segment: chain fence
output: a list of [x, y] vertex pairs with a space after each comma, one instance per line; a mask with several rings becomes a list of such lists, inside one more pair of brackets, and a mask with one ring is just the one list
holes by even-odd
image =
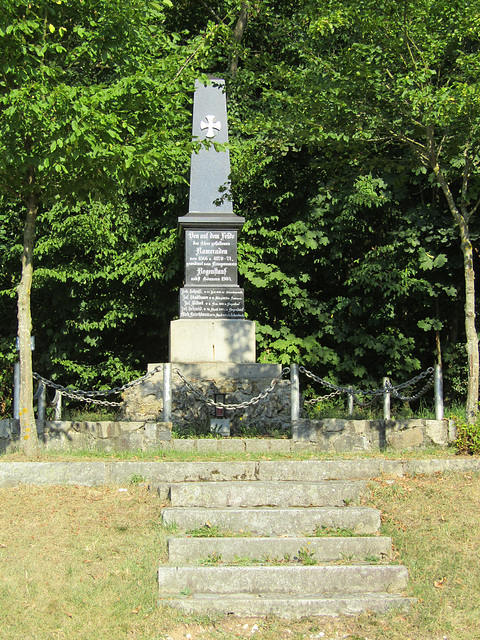
[[[324, 387], [330, 392], [324, 395], [304, 400], [304, 405], [314, 405], [342, 395], [348, 395], [355, 403], [364, 408], [369, 407], [380, 398], [388, 394], [403, 402], [412, 402], [424, 396], [434, 384], [434, 368], [430, 367], [418, 375], [403, 383], [392, 385], [387, 377], [382, 387], [374, 389], [356, 389], [351, 386], [340, 386], [316, 375], [303, 366], [299, 366], [298, 371], [312, 381]], [[38, 399], [42, 391], [42, 387], [54, 389], [56, 398], [48, 405], [53, 406], [59, 394], [73, 400], [91, 404], [119, 408], [123, 403], [99, 398], [118, 395], [141, 384], [156, 374], [163, 371], [165, 365], [159, 365], [141, 377], [123, 385], [106, 390], [95, 390], [87, 391], [64, 386], [46, 378], [35, 372], [33, 376], [39, 383], [34, 399]], [[279, 375], [273, 379], [268, 387], [257, 395], [246, 401], [235, 403], [229, 403], [217, 401], [207, 396], [190, 382], [186, 378], [178, 368], [172, 369], [183, 384], [199, 401], [212, 408], [232, 411], [248, 409], [267, 399], [280, 381], [291, 372], [290, 367], [284, 367]], [[402, 391], [413, 388], [421, 381], [425, 382], [418, 392], [411, 395], [403, 395]]]
[[[355, 403], [362, 407], [366, 407], [370, 406], [379, 398], [389, 394], [404, 402], [412, 402], [418, 399], [427, 393], [434, 383], [434, 368], [430, 367], [426, 370], [413, 378], [405, 382], [394, 386], [390, 382], [387, 377], [384, 386], [374, 389], [361, 390], [350, 387], [339, 386], [317, 376], [303, 366], [299, 366], [299, 371], [312, 380], [331, 390], [329, 394], [306, 400], [305, 404], [315, 404], [332, 398], [338, 395], [344, 394], [352, 397]], [[421, 380], [425, 380], [424, 386], [415, 394], [408, 396], [400, 394], [400, 390], [415, 387]], [[370, 400], [360, 400], [361, 397], [366, 398], [370, 397]]]
[[33, 371], [33, 378], [39, 382], [39, 387], [36, 394], [37, 395], [42, 386], [54, 389], [56, 397], [58, 393], [73, 400], [87, 402], [85, 403], [114, 407], [120, 407], [124, 403], [105, 400], [100, 400], [97, 398], [113, 395], [118, 395], [131, 388], [141, 385], [142, 383], [163, 370], [163, 365], [159, 365], [139, 378], [123, 385], [106, 390], [95, 390], [87, 391], [63, 386], [48, 379]]
[[290, 368], [288, 367], [282, 369], [281, 374], [272, 380], [270, 386], [265, 390], [247, 401], [235, 404], [231, 403], [226, 403], [215, 401], [204, 395], [201, 391], [197, 389], [186, 379], [178, 368], [174, 369], [174, 371], [180, 378], [184, 384], [196, 397], [207, 405], [211, 407], [228, 410], [246, 409], [257, 404], [268, 397], [274, 390], [277, 384], [282, 380], [283, 376], [290, 373]]

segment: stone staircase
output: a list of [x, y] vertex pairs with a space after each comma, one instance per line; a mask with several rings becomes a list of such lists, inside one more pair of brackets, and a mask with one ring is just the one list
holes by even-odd
[[402, 595], [407, 585], [408, 575], [404, 566], [388, 564], [391, 554], [391, 539], [379, 535], [380, 513], [376, 509], [360, 506], [361, 497], [369, 490], [356, 461], [350, 466], [343, 461], [336, 467], [330, 465], [325, 473], [319, 473], [319, 462], [256, 462], [256, 473], [238, 473], [240, 463], [230, 463], [230, 474], [227, 466], [194, 471], [191, 467], [177, 482], [158, 483], [159, 494], [171, 504], [162, 510], [163, 524], [177, 530], [168, 539], [168, 564], [160, 566], [158, 574], [160, 601], [190, 613], [209, 613], [257, 616], [276, 615], [287, 618], [310, 616], [384, 612], [390, 609], [407, 609], [413, 600]]

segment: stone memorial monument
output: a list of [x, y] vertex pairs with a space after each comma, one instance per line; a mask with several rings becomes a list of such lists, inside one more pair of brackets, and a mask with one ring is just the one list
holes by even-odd
[[255, 323], [244, 318], [244, 292], [238, 285], [237, 264], [237, 235], [245, 219], [234, 214], [229, 190], [230, 163], [229, 150], [218, 146], [228, 144], [228, 128], [225, 87], [222, 79], [212, 78], [207, 86], [198, 81], [195, 87], [193, 117], [193, 137], [200, 142], [200, 148], [193, 153], [191, 159], [189, 213], [178, 220], [185, 242], [185, 283], [180, 292], [180, 308], [179, 319], [171, 322], [170, 345], [170, 362], [223, 362], [252, 363], [256, 361], [255, 346]]
[[[159, 416], [166, 416], [167, 397], [165, 371], [173, 372], [171, 379], [172, 412], [166, 420], [173, 422], [175, 429], [204, 426], [221, 435], [230, 434], [230, 424], [237, 434], [254, 427], [265, 433], [272, 429], [283, 431], [289, 427], [289, 383], [284, 381], [277, 384], [267, 403], [254, 404], [248, 411], [212, 412], [212, 408], [200, 401], [185, 382], [189, 382], [205, 398], [234, 404], [249, 401], [269, 387], [273, 379], [281, 375], [280, 364], [256, 364], [255, 323], [244, 318], [244, 293], [238, 283], [237, 260], [237, 236], [245, 220], [233, 213], [229, 184], [230, 168], [229, 151], [224, 147], [228, 141], [228, 127], [224, 80], [211, 78], [207, 85], [197, 81], [195, 87], [193, 115], [193, 135], [200, 145], [191, 158], [189, 212], [177, 221], [185, 244], [185, 280], [179, 296], [179, 319], [171, 321], [169, 348], [170, 362], [163, 365], [164, 375], [157, 373], [140, 385], [128, 390], [124, 398], [123, 417], [132, 420], [158, 420]], [[151, 373], [158, 367], [158, 363], [149, 363], [148, 369]]]

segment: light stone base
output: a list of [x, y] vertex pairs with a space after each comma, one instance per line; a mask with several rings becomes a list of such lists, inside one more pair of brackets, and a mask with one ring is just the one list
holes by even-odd
[[[280, 376], [282, 372], [282, 365], [273, 363], [244, 363], [222, 362], [171, 362], [173, 372], [177, 367], [188, 380], [207, 381], [215, 380], [215, 381], [248, 379], [249, 380], [266, 380], [269, 385], [273, 378]], [[146, 371], [151, 372], [158, 367], [164, 366], [164, 363], [148, 363]]]
[[184, 362], [189, 363], [206, 362], [256, 363], [255, 325], [253, 321], [241, 319], [181, 319], [170, 322], [170, 362]]

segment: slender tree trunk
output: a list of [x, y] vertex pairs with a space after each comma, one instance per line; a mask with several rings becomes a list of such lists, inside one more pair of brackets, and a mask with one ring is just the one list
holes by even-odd
[[[473, 250], [469, 234], [469, 217], [465, 211], [460, 211], [446, 179], [439, 165], [434, 143], [433, 128], [427, 126], [428, 157], [438, 182], [441, 187], [446, 198], [451, 212], [458, 227], [464, 263], [465, 295], [465, 317], [466, 347], [468, 363], [468, 383], [466, 413], [467, 422], [474, 423], [478, 412], [479, 388], [479, 366], [480, 360], [475, 308], [475, 277], [473, 261]], [[464, 180], [468, 177], [465, 172]]]
[[468, 386], [467, 405], [466, 409], [468, 422], [474, 422], [478, 411], [479, 385], [479, 356], [478, 337], [476, 327], [475, 300], [475, 277], [473, 263], [473, 252], [467, 229], [460, 234], [464, 259], [465, 289], [466, 293], [465, 304], [465, 317], [466, 343], [468, 362]]
[[31, 348], [31, 334], [32, 330], [31, 311], [31, 290], [33, 274], [33, 252], [35, 237], [35, 225], [38, 206], [38, 196], [33, 192], [27, 199], [27, 210], [23, 241], [22, 268], [21, 279], [18, 288], [18, 329], [20, 360], [20, 383], [19, 406], [20, 430], [21, 447], [28, 454], [34, 453], [37, 447], [38, 441], [33, 405], [32, 353]]

